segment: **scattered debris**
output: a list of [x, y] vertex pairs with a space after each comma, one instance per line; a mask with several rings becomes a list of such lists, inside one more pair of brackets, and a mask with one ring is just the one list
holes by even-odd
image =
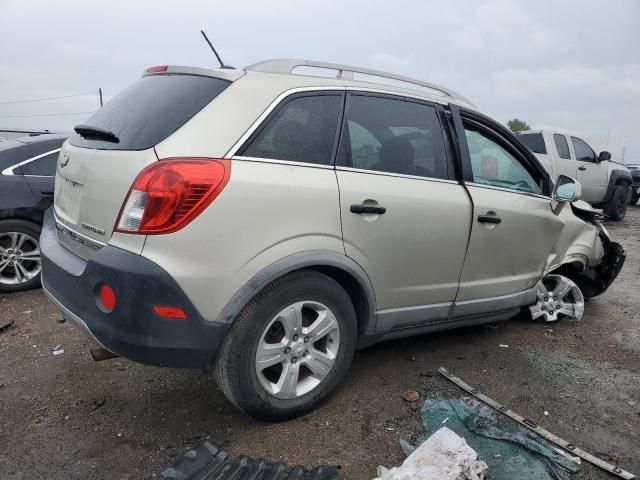
[[28, 315], [32, 313], [32, 310], [27, 310], [20, 313], [27, 315]]
[[316, 467], [309, 471], [299, 465], [291, 466], [281, 462], [272, 462], [261, 459], [255, 459], [245, 456], [239, 456], [232, 463], [227, 463], [230, 454], [207, 440], [201, 444], [183, 454], [173, 466], [163, 471], [159, 477], [163, 479], [182, 480], [244, 480], [257, 479], [272, 480], [284, 478], [288, 480], [340, 480], [340, 466], [330, 465], [324, 465]]
[[54, 352], [62, 348], [62, 345], [60, 344], [58, 344], [53, 347], [49, 349]]
[[499, 344], [499, 347], [502, 348], [509, 348], [509, 345], [507, 344]]
[[56, 322], [61, 324], [66, 323], [66, 319], [63, 317], [61, 317], [57, 319], [56, 318]]
[[[481, 393], [457, 377], [451, 374], [443, 367], [438, 370], [440, 374], [480, 400], [490, 407], [502, 413], [534, 432], [542, 438], [566, 450], [561, 450], [554, 447], [554, 451], [558, 453], [575, 464], [573, 460], [575, 455], [599, 467], [624, 479], [629, 480], [637, 478], [634, 474], [628, 472], [617, 466], [604, 461], [585, 451], [537, 425], [532, 421], [510, 410], [505, 406]], [[572, 452], [570, 454], [565, 451]]]
[[404, 454], [407, 457], [413, 453], [416, 449], [417, 448], [413, 445], [402, 439], [400, 439], [399, 442]]
[[545, 411], [543, 412], [544, 416], [549, 416], [549, 412], [547, 411]]
[[409, 479], [432, 480], [482, 480], [486, 478], [488, 467], [486, 463], [478, 459], [477, 453], [467, 445], [465, 440], [446, 427], [442, 427], [421, 445], [413, 451], [400, 467], [389, 469], [378, 467], [378, 480], [402, 480]]
[[52, 351], [52, 354], [55, 355], [63, 355], [64, 353], [64, 349], [60, 349]]
[[405, 391], [403, 395], [404, 400], [408, 402], [413, 402], [417, 401], [420, 397], [419, 393], [415, 391], [409, 390], [410, 391]]
[[96, 411], [104, 406], [106, 402], [106, 398], [100, 398], [98, 399], [94, 399], [90, 404], [90, 409], [95, 412]]
[[118, 355], [111, 352], [103, 348], [94, 348], [90, 349], [90, 353], [94, 361], [98, 362], [119, 357]]
[[2, 332], [6, 330], [14, 324], [14, 320], [9, 320], [11, 321], [0, 321], [0, 332]]

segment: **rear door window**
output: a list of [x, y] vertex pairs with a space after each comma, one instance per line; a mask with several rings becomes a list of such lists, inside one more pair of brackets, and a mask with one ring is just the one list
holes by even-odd
[[332, 158], [336, 138], [342, 98], [340, 94], [299, 96], [289, 100], [271, 115], [244, 148], [239, 151], [238, 155], [242, 156], [329, 165]]
[[542, 154], [546, 154], [547, 152], [545, 144], [544, 139], [541, 133], [532, 133], [530, 134], [522, 134], [518, 135], [519, 140], [526, 145], [529, 149], [535, 153]]
[[59, 150], [56, 151], [19, 166], [23, 175], [52, 177], [55, 176], [57, 161], [59, 154]]
[[231, 82], [206, 76], [178, 74], [146, 75], [120, 93], [92, 115], [83, 124], [112, 132], [119, 138], [118, 143], [94, 139], [86, 139], [75, 133], [70, 139], [70, 143], [76, 146], [109, 150], [143, 150], [153, 147], [176, 131], [224, 90]]
[[360, 169], [391, 173], [444, 179], [448, 178], [447, 154], [442, 130], [435, 106], [393, 98], [354, 94], [349, 98], [347, 115], [337, 161], [338, 165]]
[[570, 152], [568, 143], [566, 139], [565, 135], [558, 134], [554, 134], [554, 140], [558, 154], [561, 159], [570, 159]]

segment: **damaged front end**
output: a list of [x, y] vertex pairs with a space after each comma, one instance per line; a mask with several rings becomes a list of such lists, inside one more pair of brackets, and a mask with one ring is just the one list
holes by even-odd
[[611, 240], [606, 229], [598, 219], [598, 212], [585, 202], [575, 201], [564, 211], [565, 229], [558, 242], [554, 259], [561, 260], [547, 269], [545, 276], [551, 273], [567, 277], [577, 284], [586, 299], [592, 298], [605, 292], [618, 275], [626, 259], [626, 253], [620, 244]]

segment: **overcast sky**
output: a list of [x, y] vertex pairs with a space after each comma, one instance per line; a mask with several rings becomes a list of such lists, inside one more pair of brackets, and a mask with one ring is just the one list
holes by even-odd
[[88, 115], [15, 117], [25, 115], [91, 111], [98, 107], [97, 94], [43, 102], [8, 104], [2, 102], [75, 94], [103, 89], [106, 100], [135, 80], [147, 66], [162, 64], [214, 66], [216, 61], [198, 33], [205, 28], [226, 62], [239, 68], [259, 60], [281, 57], [309, 58], [386, 70], [443, 84], [470, 98], [483, 112], [504, 123], [512, 117], [522, 118], [534, 127], [557, 127], [588, 136], [597, 150], [604, 149], [610, 127], [609, 151], [619, 160], [623, 146], [627, 146], [626, 161], [640, 161], [640, 0], [561, 0], [511, 1], [498, 0], [380, 1], [291, 1], [151, 1], [143, 2], [112, 0], [105, 2], [78, 1], [0, 0], [0, 128], [16, 127], [70, 129]]

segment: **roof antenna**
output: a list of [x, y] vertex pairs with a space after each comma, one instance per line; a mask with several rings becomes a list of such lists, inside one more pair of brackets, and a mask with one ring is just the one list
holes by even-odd
[[217, 59], [220, 64], [220, 68], [223, 69], [234, 69], [234, 67], [230, 66], [224, 64], [214, 47], [203, 30], [200, 31], [205, 40], [215, 55]]

